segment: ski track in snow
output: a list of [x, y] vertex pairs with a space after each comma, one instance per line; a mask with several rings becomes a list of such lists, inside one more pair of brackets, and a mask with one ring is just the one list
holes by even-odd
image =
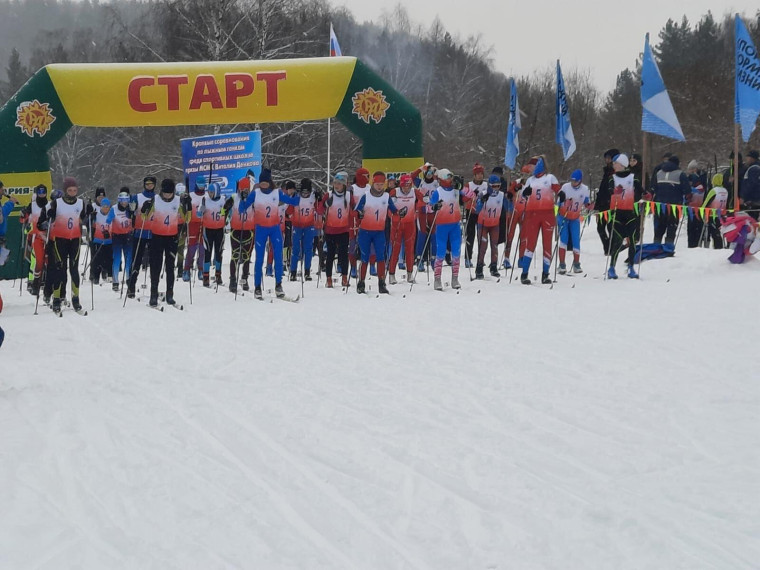
[[[45, 306], [33, 317], [34, 299], [10, 282], [0, 282], [5, 306], [0, 322], [7, 333], [0, 364], [0, 569], [406, 569], [760, 569], [760, 388], [756, 381], [754, 314], [741, 309], [756, 296], [760, 261], [731, 266], [722, 251], [685, 250], [685, 228], [676, 258], [643, 263], [640, 280], [603, 281], [604, 260], [593, 227], [584, 233], [583, 276], [559, 277], [554, 287], [489, 280], [470, 282], [463, 267], [462, 292], [435, 292], [421, 273], [412, 293], [404, 280], [377, 300], [375, 278], [366, 298], [307, 282], [300, 303], [254, 302], [251, 291], [240, 297], [195, 286], [191, 306], [187, 284], [178, 281], [174, 294], [186, 311], [146, 311], [144, 302], [123, 301], [106, 286], [95, 287], [95, 309], [90, 311], [90, 283], [82, 282], [82, 303], [91, 313], [84, 319], [67, 310], [59, 320]], [[287, 283], [287, 294], [300, 294], [301, 283]]]

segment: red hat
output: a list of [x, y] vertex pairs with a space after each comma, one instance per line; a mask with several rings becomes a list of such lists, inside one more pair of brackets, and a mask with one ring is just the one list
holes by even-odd
[[73, 177], [65, 177], [63, 183], [63, 189], [64, 191], [70, 187], [77, 187], [78, 185], [76, 181]]
[[373, 183], [384, 183], [386, 180], [386, 174], [380, 171], [378, 171], [373, 174]]
[[250, 190], [250, 179], [249, 177], [245, 177], [237, 181], [237, 190], [239, 191], [246, 190]]
[[357, 185], [361, 186], [365, 186], [368, 182], [369, 178], [369, 172], [366, 168], [362, 167], [356, 170], [355, 175]]
[[403, 174], [400, 178], [399, 182], [402, 187], [408, 184], [412, 184], [413, 182], [411, 175], [407, 174]]
[[484, 174], [484, 168], [481, 164], [476, 162], [472, 169], [473, 174], [481, 173]]

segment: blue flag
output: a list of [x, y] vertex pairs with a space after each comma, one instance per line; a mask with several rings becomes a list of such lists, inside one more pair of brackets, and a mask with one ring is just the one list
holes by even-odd
[[562, 73], [559, 60], [557, 62], [557, 88], [556, 111], [556, 142], [561, 145], [565, 162], [575, 152], [576, 148], [575, 140], [571, 124], [567, 97]]
[[735, 123], [740, 124], [744, 143], [748, 142], [750, 137], [756, 126], [757, 118], [760, 113], [760, 61], [755, 46], [741, 17], [737, 14], [735, 18], [735, 61], [736, 65], [735, 76]]
[[670, 99], [649, 43], [649, 34], [647, 34], [646, 39], [642, 65], [641, 86], [641, 97], [643, 110], [642, 115], [642, 131], [653, 133], [681, 141], [686, 141]]
[[519, 143], [519, 133], [521, 129], [521, 122], [517, 90], [514, 79], [511, 79], [510, 86], [510, 100], [509, 117], [505, 156], [504, 163], [511, 169], [515, 168], [516, 159], [520, 152]]

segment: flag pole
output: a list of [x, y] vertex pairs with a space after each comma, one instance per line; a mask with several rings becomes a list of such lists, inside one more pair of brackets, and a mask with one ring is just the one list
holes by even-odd
[[733, 183], [734, 207], [735, 212], [740, 211], [739, 196], [739, 169], [740, 165], [739, 158], [739, 151], [740, 145], [739, 141], [740, 133], [740, 127], [739, 123], [735, 123], [735, 130], [734, 153], [734, 162], [733, 175], [734, 179]]

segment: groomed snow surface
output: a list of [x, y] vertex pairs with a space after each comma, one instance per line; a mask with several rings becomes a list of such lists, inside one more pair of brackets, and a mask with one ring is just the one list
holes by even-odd
[[[726, 251], [686, 250], [684, 227], [675, 258], [644, 262], [640, 281], [626, 280], [621, 259], [618, 282], [603, 281], [604, 259], [593, 225], [583, 235], [585, 276], [561, 277], [554, 287], [494, 281], [470, 282], [464, 267], [462, 292], [435, 292], [422, 274], [412, 293], [404, 283], [391, 287], [391, 296], [376, 297], [376, 279], [367, 297], [307, 284], [301, 303], [267, 302], [196, 287], [191, 307], [187, 283], [177, 283], [176, 295], [186, 311], [152, 311], [133, 299], [125, 307], [108, 285], [95, 288], [95, 308], [84, 318], [67, 309], [59, 320], [46, 308], [33, 317], [34, 299], [7, 280], [0, 283], [5, 306], [0, 322], [8, 335], [0, 353], [0, 569], [50, 569], [330, 569], [484, 569], [760, 569], [760, 396], [757, 317], [760, 262], [729, 265]], [[82, 283], [82, 303], [90, 309], [90, 282]], [[288, 294], [300, 294], [300, 284], [285, 283]]]

